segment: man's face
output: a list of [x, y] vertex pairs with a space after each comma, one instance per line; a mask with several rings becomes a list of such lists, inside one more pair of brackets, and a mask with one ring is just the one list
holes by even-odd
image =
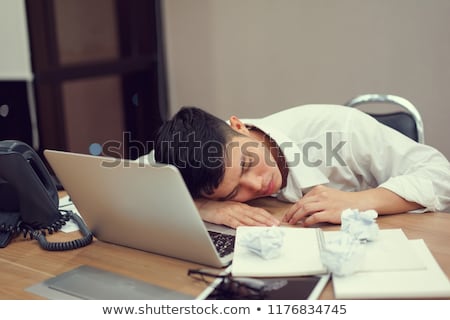
[[277, 164], [270, 151], [263, 143], [248, 136], [239, 136], [233, 138], [231, 142], [227, 144], [225, 164], [225, 171], [223, 180], [218, 187], [211, 195], [204, 195], [205, 198], [224, 201], [231, 200], [241, 202], [245, 202], [252, 199], [268, 196], [279, 191], [282, 185], [282, 176]]

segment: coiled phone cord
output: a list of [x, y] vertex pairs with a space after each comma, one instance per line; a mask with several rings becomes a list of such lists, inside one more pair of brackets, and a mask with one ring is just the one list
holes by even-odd
[[[39, 243], [42, 248], [49, 251], [63, 251], [75, 249], [83, 247], [89, 244], [93, 241], [93, 234], [87, 227], [82, 219], [71, 211], [68, 211], [65, 216], [69, 216], [68, 218], [73, 220], [78, 226], [80, 232], [83, 236], [82, 238], [69, 241], [65, 242], [49, 242], [47, 241], [45, 232], [42, 230], [36, 230], [32, 232], [32, 237], [36, 239]], [[49, 229], [49, 233], [60, 229], [59, 220], [55, 225], [55, 226]]]
[[[0, 225], [0, 231], [9, 232], [13, 235], [23, 234], [24, 238], [30, 237], [32, 239], [36, 239], [43, 249], [51, 251], [63, 251], [75, 249], [83, 247], [89, 244], [93, 241], [93, 235], [84, 222], [79, 216], [71, 211], [64, 211], [65, 213], [55, 222], [52, 225], [44, 227], [39, 227], [34, 224], [30, 224], [19, 221], [16, 226], [12, 226]], [[71, 219], [79, 226], [79, 230], [83, 237], [82, 238], [64, 242], [48, 242], [46, 238], [46, 232], [52, 234], [57, 231]]]

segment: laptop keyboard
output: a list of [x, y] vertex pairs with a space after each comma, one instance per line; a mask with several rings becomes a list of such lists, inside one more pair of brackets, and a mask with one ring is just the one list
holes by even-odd
[[235, 239], [235, 235], [233, 235], [222, 233], [212, 231], [208, 231], [209, 234], [217, 250], [220, 257], [223, 257], [233, 252], [234, 250]]

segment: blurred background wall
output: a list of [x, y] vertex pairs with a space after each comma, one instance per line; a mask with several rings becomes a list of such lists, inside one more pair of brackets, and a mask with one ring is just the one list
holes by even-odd
[[223, 118], [235, 114], [242, 117], [259, 117], [292, 106], [311, 103], [343, 104], [356, 95], [367, 93], [385, 93], [398, 95], [410, 100], [419, 110], [424, 119], [426, 143], [438, 148], [450, 159], [450, 127], [448, 123], [450, 110], [450, 0], [381, 0], [375, 1], [341, 0], [163, 0], [163, 7], [170, 115], [184, 105], [198, 105]]
[[[1, 0], [0, 8], [0, 138], [20, 138], [40, 148], [55, 148], [87, 153], [91, 143], [120, 138], [125, 131], [131, 134], [130, 150], [134, 141], [147, 143], [168, 112], [170, 116], [183, 105], [198, 105], [225, 119], [233, 114], [243, 117], [258, 117], [296, 105], [315, 103], [343, 104], [355, 96], [365, 93], [395, 94], [410, 100], [419, 110], [424, 118], [426, 143], [436, 147], [450, 159], [449, 127], [450, 72], [450, 1], [445, 0], [205, 0], [30, 0]], [[77, 63], [64, 58], [74, 53], [81, 57]], [[92, 53], [105, 55], [92, 58]], [[83, 133], [77, 130], [82, 123]]]

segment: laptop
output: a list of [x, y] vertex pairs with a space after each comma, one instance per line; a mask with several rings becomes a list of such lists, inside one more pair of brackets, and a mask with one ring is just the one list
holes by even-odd
[[219, 238], [219, 243], [223, 243], [224, 235], [228, 240], [228, 249], [234, 249], [234, 229], [212, 224], [205, 224], [201, 217], [178, 169], [174, 166], [163, 164], [146, 164], [137, 161], [51, 150], [45, 150], [44, 155], [88, 227], [98, 240], [193, 262], [218, 268], [230, 265], [234, 252], [228, 252], [213, 242], [213, 238]]

